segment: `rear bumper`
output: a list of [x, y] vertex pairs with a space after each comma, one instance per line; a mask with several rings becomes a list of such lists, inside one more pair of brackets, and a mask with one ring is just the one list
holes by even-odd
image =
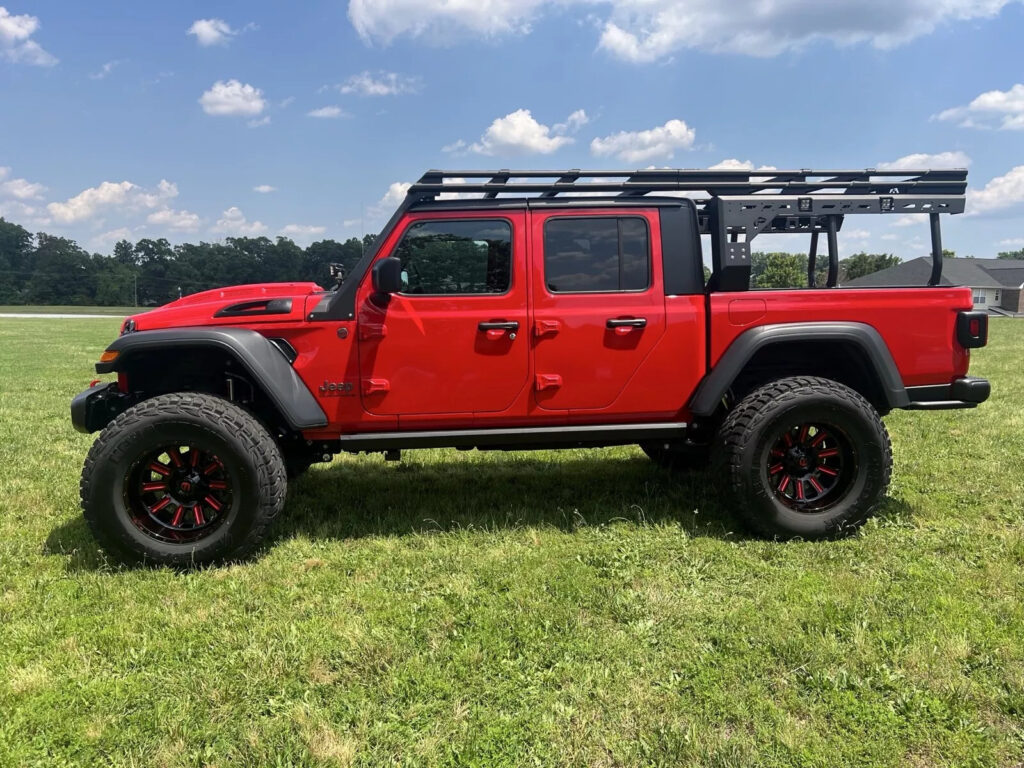
[[905, 408], [912, 410], [939, 410], [972, 408], [987, 400], [991, 391], [990, 383], [987, 379], [976, 377], [965, 377], [954, 380], [951, 384], [908, 387], [907, 392], [911, 402]]
[[126, 408], [126, 396], [120, 392], [116, 383], [111, 383], [105, 386], [92, 387], [83, 391], [74, 397], [71, 403], [71, 420], [74, 427], [77, 431], [85, 433], [92, 433], [102, 429]]

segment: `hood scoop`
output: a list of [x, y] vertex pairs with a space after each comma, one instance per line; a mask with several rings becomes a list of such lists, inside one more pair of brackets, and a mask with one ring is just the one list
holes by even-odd
[[292, 307], [292, 299], [273, 298], [245, 301], [236, 303], [223, 307], [215, 313], [214, 317], [218, 318], [227, 317], [248, 317], [274, 315], [286, 315], [291, 313]]

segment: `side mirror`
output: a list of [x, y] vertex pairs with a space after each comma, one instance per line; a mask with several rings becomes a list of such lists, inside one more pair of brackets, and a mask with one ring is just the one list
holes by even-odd
[[372, 271], [372, 285], [375, 293], [388, 295], [399, 292], [403, 289], [402, 278], [402, 270], [401, 259], [394, 257], [388, 257], [375, 262]]

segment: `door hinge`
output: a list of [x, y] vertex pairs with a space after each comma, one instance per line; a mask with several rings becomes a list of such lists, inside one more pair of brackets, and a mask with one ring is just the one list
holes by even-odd
[[386, 393], [390, 391], [390, 382], [386, 379], [365, 379], [362, 383], [362, 391], [364, 395], [368, 395], [376, 393]]
[[558, 388], [562, 386], [562, 376], [555, 374], [538, 374], [536, 377], [535, 387], [537, 391], [541, 391], [549, 389]]
[[561, 322], [557, 320], [541, 320], [535, 322], [534, 329], [534, 336], [539, 337], [557, 334], [560, 330], [561, 326]]

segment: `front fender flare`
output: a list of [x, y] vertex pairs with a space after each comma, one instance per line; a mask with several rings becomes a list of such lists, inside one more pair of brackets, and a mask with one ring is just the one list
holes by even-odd
[[248, 329], [224, 327], [220, 328], [182, 328], [134, 332], [121, 336], [108, 347], [107, 351], [120, 353], [112, 362], [95, 364], [98, 373], [120, 372], [138, 354], [169, 349], [198, 348], [214, 348], [224, 352], [234, 359], [266, 394], [290, 427], [297, 430], [319, 428], [328, 425], [327, 417], [314, 396], [278, 348], [261, 334]]
[[705, 417], [711, 416], [732, 384], [757, 352], [771, 345], [789, 342], [836, 342], [852, 344], [862, 351], [873, 369], [890, 409], [904, 408], [911, 402], [898, 369], [884, 340], [873, 326], [857, 322], [813, 322], [809, 323], [776, 324], [760, 326], [747, 330], [734, 340], [718, 362], [698, 387], [689, 406], [694, 416]]

